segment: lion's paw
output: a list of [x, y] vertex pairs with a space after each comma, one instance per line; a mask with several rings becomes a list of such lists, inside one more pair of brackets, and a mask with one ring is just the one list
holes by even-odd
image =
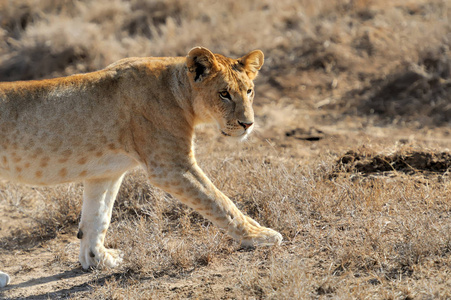
[[5, 273], [0, 271], [0, 288], [2, 288], [6, 286], [10, 281], [10, 279], [9, 275]]
[[113, 268], [118, 266], [122, 261], [123, 254], [121, 250], [115, 249], [107, 249], [102, 246], [92, 250], [88, 247], [82, 247], [80, 251], [79, 259], [83, 269], [87, 270], [91, 267], [101, 268], [106, 267]]
[[248, 221], [250, 225], [248, 232], [249, 232], [241, 241], [242, 246], [246, 247], [259, 246], [265, 246], [280, 245], [283, 239], [282, 235], [278, 232], [272, 229], [261, 226], [255, 221], [248, 217]]
[[119, 266], [122, 263], [123, 259], [123, 253], [121, 250], [115, 249], [105, 249], [105, 251], [102, 262], [106, 266], [112, 268]]

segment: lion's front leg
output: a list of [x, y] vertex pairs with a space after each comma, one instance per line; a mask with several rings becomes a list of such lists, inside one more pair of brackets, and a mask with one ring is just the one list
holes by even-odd
[[104, 241], [106, 233], [109, 226], [114, 202], [123, 178], [124, 174], [118, 176], [99, 179], [85, 180], [84, 185], [83, 202], [81, 218], [77, 237], [81, 240], [81, 244], [79, 258], [81, 264], [84, 269], [94, 266], [94, 267], [101, 266], [114, 267], [118, 265], [122, 260], [121, 254], [119, 250], [104, 248]]
[[200, 213], [206, 218], [213, 222], [217, 226], [226, 230], [232, 237], [241, 242], [242, 246], [273, 245], [279, 245], [282, 240], [281, 234], [269, 228], [263, 227], [254, 220], [242, 213], [229, 198], [217, 189], [198, 166], [194, 163], [184, 168], [180, 166], [174, 166], [164, 172], [167, 176], [162, 176], [159, 170], [148, 169], [150, 174], [150, 178], [152, 182], [168, 192], [174, 195], [184, 203]]

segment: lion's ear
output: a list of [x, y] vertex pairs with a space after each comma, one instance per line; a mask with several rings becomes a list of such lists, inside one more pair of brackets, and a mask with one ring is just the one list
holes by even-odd
[[199, 82], [208, 76], [211, 72], [216, 70], [218, 67], [217, 61], [214, 55], [211, 51], [206, 48], [200, 47], [196, 47], [191, 49], [187, 56], [187, 61], [186, 61], [188, 69], [194, 78], [194, 82]]
[[258, 50], [254, 50], [246, 55], [239, 59], [240, 63], [243, 65], [246, 72], [250, 79], [252, 80], [256, 77], [264, 62], [264, 55], [262, 51]]

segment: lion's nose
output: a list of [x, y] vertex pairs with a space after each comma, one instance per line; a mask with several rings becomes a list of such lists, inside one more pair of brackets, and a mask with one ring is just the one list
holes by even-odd
[[240, 125], [246, 130], [253, 125], [253, 122], [244, 122], [238, 121], [239, 126]]

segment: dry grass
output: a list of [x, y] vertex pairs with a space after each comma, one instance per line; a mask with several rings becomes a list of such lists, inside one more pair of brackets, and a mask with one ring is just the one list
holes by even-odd
[[[124, 265], [115, 270], [97, 270], [81, 275], [77, 262], [77, 242], [75, 238], [80, 210], [82, 186], [76, 185], [37, 189], [4, 183], [0, 186], [0, 264], [18, 280], [26, 283], [0, 293], [0, 297], [115, 299], [368, 299], [446, 299], [451, 297], [451, 209], [449, 167], [450, 79], [450, 2], [441, 0], [377, 1], [293, 1], [196, 1], [91, 1], [20, 0], [0, 3], [0, 80], [19, 80], [45, 78], [95, 70], [126, 56], [161, 56], [184, 55], [195, 45], [202, 45], [227, 55], [238, 56], [258, 47], [265, 52], [266, 61], [257, 83], [256, 113], [259, 126], [251, 140], [238, 145], [205, 128], [199, 130], [197, 155], [200, 164], [217, 186], [243, 210], [258, 221], [281, 232], [285, 240], [281, 247], [246, 250], [200, 216], [167, 194], [152, 187], [139, 169], [127, 176], [119, 194], [106, 244], [125, 251]], [[28, 278], [39, 270], [38, 279], [56, 273], [53, 285], [35, 284]], [[45, 253], [52, 253], [44, 266], [36, 264]]]

